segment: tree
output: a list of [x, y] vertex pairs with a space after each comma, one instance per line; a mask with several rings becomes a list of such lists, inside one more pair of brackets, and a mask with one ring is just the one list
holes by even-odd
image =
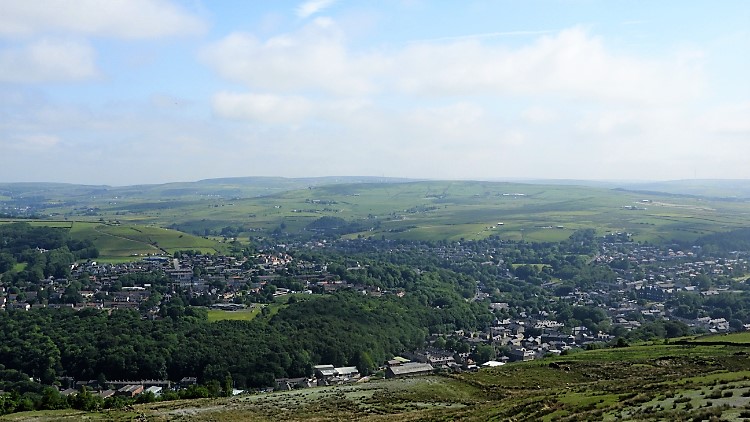
[[483, 363], [489, 361], [495, 357], [495, 352], [493, 347], [489, 345], [483, 344], [479, 344], [476, 348], [474, 355], [475, 359], [474, 360], [478, 363]]
[[225, 397], [231, 397], [233, 394], [233, 382], [231, 374], [227, 374], [226, 378], [225, 376], [223, 387], [222, 394]]

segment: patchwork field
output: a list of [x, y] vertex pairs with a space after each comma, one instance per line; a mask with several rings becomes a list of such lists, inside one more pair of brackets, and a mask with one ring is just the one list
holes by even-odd
[[[612, 232], [631, 232], [635, 240], [653, 242], [689, 242], [701, 236], [750, 226], [750, 199], [718, 198], [630, 191], [587, 186], [465, 181], [419, 181], [380, 183], [363, 182], [343, 184], [311, 183], [302, 189], [298, 182], [276, 185], [271, 183], [243, 190], [236, 185], [199, 182], [193, 185], [141, 187], [89, 190], [76, 186], [67, 197], [53, 185], [28, 194], [44, 195], [37, 213], [48, 216], [49, 220], [33, 223], [68, 227], [76, 237], [93, 239], [106, 259], [122, 259], [133, 255], [189, 249], [211, 252], [223, 248], [218, 241], [236, 238], [246, 243], [250, 238], [274, 235], [281, 238], [311, 238], [319, 235], [424, 240], [480, 239], [495, 236], [508, 240], [550, 242], [567, 239], [576, 229], [594, 228], [601, 234]], [[334, 218], [330, 227], [314, 228], [322, 217]]]
[[[199, 195], [189, 194], [188, 188], [158, 190], [162, 196], [150, 194], [116, 197], [98, 196], [66, 201], [60, 198], [50, 202], [49, 215], [77, 221], [108, 223], [91, 236], [109, 235], [142, 243], [137, 253], [148, 252], [155, 240], [160, 248], [172, 250], [191, 244], [196, 249], [214, 247], [208, 243], [160, 234], [151, 227], [144, 233], [117, 227], [116, 222], [146, 226], [168, 227], [200, 236], [230, 233], [243, 239], [274, 232], [278, 235], [313, 236], [309, 224], [324, 216], [340, 218], [350, 225], [339, 233], [349, 237], [366, 236], [428, 240], [451, 239], [479, 239], [494, 235], [508, 240], [557, 241], [565, 239], [578, 228], [595, 228], [601, 233], [619, 231], [632, 232], [636, 240], [655, 242], [692, 240], [702, 235], [750, 226], [750, 207], [745, 199], [726, 199], [628, 191], [586, 186], [457, 181], [423, 181], [419, 182], [310, 185], [303, 189], [268, 189], [265, 196], [226, 196], [228, 187], [219, 188], [212, 196], [204, 185]], [[134, 245], [112, 245], [112, 250], [122, 254]]]

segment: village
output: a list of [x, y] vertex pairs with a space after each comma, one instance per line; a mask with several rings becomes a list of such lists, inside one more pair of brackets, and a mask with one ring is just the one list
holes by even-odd
[[[734, 292], [746, 283], [737, 281], [749, 271], [746, 253], [736, 253], [730, 258], [706, 258], [696, 248], [685, 251], [642, 245], [628, 241], [627, 236], [611, 235], [600, 242], [598, 252], [591, 262], [596, 265], [610, 265], [618, 275], [615, 281], [598, 283], [588, 290], [572, 289], [558, 296], [550, 295], [550, 303], [565, 302], [572, 306], [594, 307], [606, 312], [608, 330], [593, 331], [584, 325], [567, 326], [557, 318], [551, 307], [534, 311], [506, 302], [493, 302], [483, 283], [478, 283], [473, 301], [485, 303], [496, 316], [491, 324], [479, 332], [459, 330], [454, 332], [433, 334], [428, 341], [430, 348], [422, 351], [405, 351], [404, 358], [436, 368], [455, 370], [473, 369], [482, 364], [502, 364], [508, 361], [524, 361], [563, 353], [574, 348], [586, 348], [593, 344], [610, 342], [619, 334], [633, 330], [650, 321], [669, 320], [682, 322], [697, 332], [721, 333], [746, 329], [745, 324], [730, 326], [730, 318], [701, 314], [687, 316], [666, 305], [677, 294], [708, 296]], [[0, 309], [30, 309], [38, 307], [67, 307], [75, 309], [131, 309], [140, 311], [145, 318], [160, 318], [160, 307], [179, 292], [184, 292], [197, 304], [228, 311], [259, 307], [288, 295], [325, 294], [345, 289], [376, 297], [391, 295], [402, 296], [410, 294], [403, 289], [389, 289], [354, 283], [328, 271], [327, 265], [293, 258], [295, 245], [279, 245], [248, 258], [183, 252], [172, 256], [148, 256], [134, 262], [115, 264], [88, 262], [75, 264], [68, 279], [45, 279], [35, 290], [14, 291], [0, 285]], [[452, 244], [433, 246], [401, 243], [393, 247], [390, 253], [420, 252], [453, 262], [470, 260], [488, 265], [503, 266], [502, 249], [481, 250], [475, 245]], [[447, 337], [462, 345], [461, 353], [451, 353], [439, 347]], [[478, 362], [468, 357], [480, 345], [490, 346], [492, 352], [483, 356], [484, 361]], [[136, 281], [144, 278], [137, 275], [162, 275], [150, 283]], [[317, 242], [295, 247], [324, 248], [332, 246]], [[508, 270], [502, 273], [509, 280], [518, 279]], [[546, 283], [543, 287], [554, 290], [555, 281]], [[352, 247], [343, 241], [336, 247], [345, 249]], [[358, 266], [346, 269], [355, 272]]]

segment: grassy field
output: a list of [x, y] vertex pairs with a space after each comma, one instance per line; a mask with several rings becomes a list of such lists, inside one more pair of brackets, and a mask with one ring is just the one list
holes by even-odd
[[711, 336], [701, 337], [693, 341], [700, 342], [719, 342], [736, 343], [741, 344], [750, 345], [750, 332], [737, 332], [739, 333], [734, 333]]
[[[87, 207], [97, 207], [96, 215], [88, 217], [81, 214], [75, 219], [136, 224], [142, 226], [173, 227], [188, 233], [220, 232], [225, 227], [240, 228], [243, 238], [283, 227], [282, 231], [304, 235], [306, 226], [322, 216], [331, 216], [362, 224], [364, 231], [347, 235], [431, 240], [446, 239], [479, 239], [494, 235], [510, 240], [557, 241], [565, 239], [576, 229], [593, 227], [601, 233], [619, 231], [632, 232], [636, 240], [651, 241], [691, 240], [703, 235], [750, 225], [747, 201], [642, 193], [582, 186], [547, 185], [493, 182], [432, 181], [400, 183], [365, 183], [310, 186], [306, 189], [271, 191], [265, 196], [228, 198], [220, 195], [188, 195], [182, 188], [171, 192], [176, 196], [159, 199], [149, 196], [87, 203]], [[78, 203], [76, 208], [56, 207], [54, 213], [76, 216], [76, 209], [87, 208]], [[150, 237], [129, 232], [125, 237], [148, 245]], [[173, 248], [166, 238], [158, 244], [168, 250]]]
[[[99, 222], [34, 220], [22, 220], [32, 225], [63, 228], [68, 229], [72, 238], [78, 240], [91, 240], [100, 252], [99, 262], [122, 262], [150, 254], [166, 254], [170, 255], [179, 250], [198, 250], [204, 253], [214, 253], [224, 250], [223, 246], [215, 240], [200, 237], [173, 230], [158, 227], [130, 224], [103, 224]], [[20, 220], [0, 220], [0, 225], [18, 221]]]
[[259, 314], [261, 310], [261, 306], [257, 306], [252, 308], [234, 311], [230, 311], [214, 309], [208, 309], [208, 319], [210, 322], [224, 320], [238, 320], [249, 321], [255, 318]]
[[[164, 190], [164, 198], [134, 193], [113, 200], [105, 196], [80, 198], [68, 204], [60, 197], [46, 213], [57, 219], [39, 223], [68, 227], [77, 237], [94, 239], [106, 258], [120, 258], [138, 254], [170, 252], [181, 249], [196, 249], [206, 252], [221, 249], [220, 244], [205, 235], [228, 229], [246, 241], [251, 237], [267, 235], [275, 230], [303, 237], [315, 235], [306, 226], [324, 216], [336, 217], [361, 227], [345, 236], [429, 240], [482, 239], [493, 235], [503, 239], [548, 242], [564, 240], [577, 229], [594, 228], [601, 234], [612, 232], [630, 232], [636, 240], [654, 242], [691, 241], [703, 235], [750, 226], [750, 206], [747, 200], [729, 200], [649, 193], [640, 193], [583, 186], [457, 181], [425, 181], [402, 183], [368, 183], [325, 185], [312, 185], [304, 189], [268, 190], [266, 196], [240, 197], [208, 194], [207, 186], [202, 186], [199, 195], [189, 194], [186, 186]], [[181, 232], [166, 230], [158, 227], [171, 227]]]

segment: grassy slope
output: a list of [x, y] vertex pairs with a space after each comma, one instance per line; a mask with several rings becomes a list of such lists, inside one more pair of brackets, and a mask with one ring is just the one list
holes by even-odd
[[[301, 232], [312, 221], [325, 215], [363, 222], [369, 227], [379, 221], [380, 229], [358, 233], [367, 236], [436, 240], [440, 239], [483, 238], [494, 234], [510, 240], [553, 241], [564, 239], [577, 228], [596, 227], [600, 232], [625, 231], [634, 233], [640, 241], [691, 240], [701, 235], [750, 225], [747, 203], [621, 191], [592, 187], [481, 182], [454, 182], [420, 182], [375, 184], [365, 183], [321, 186], [247, 199], [212, 197], [125, 201], [114, 205], [101, 203], [96, 218], [165, 226], [176, 224], [182, 231], [202, 233], [204, 229], [220, 230], [224, 226], [241, 226], [246, 230], [270, 231], [284, 223], [288, 232]], [[634, 205], [646, 209], [628, 210], [622, 207]], [[515, 193], [525, 194], [521, 196], [506, 195]], [[639, 203], [645, 198], [651, 203]]]
[[[750, 357], [745, 346], [709, 346], [696, 343], [686, 345], [664, 344], [642, 345], [619, 349], [606, 349], [576, 353], [572, 355], [526, 363], [518, 363], [461, 375], [370, 382], [344, 386], [315, 388], [268, 394], [239, 396], [234, 398], [169, 402], [135, 406], [135, 412], [148, 420], [159, 421], [179, 419], [192, 420], [260, 421], [281, 420], [406, 420], [410, 421], [565, 420], [691, 420], [698, 416], [721, 415], [722, 420], [740, 420], [740, 414], [750, 408]], [[87, 413], [92, 420], [127, 420], [133, 412]], [[8, 420], [43, 420], [38, 411], [1, 418]], [[60, 410], [52, 419], [73, 420], [81, 417], [80, 413]], [[708, 341], [725, 340], [721, 336]]]
[[[171, 254], [176, 251], [191, 249], [211, 253], [221, 250], [221, 245], [215, 241], [172, 230], [155, 227], [129, 224], [119, 225], [109, 225], [96, 222], [28, 220], [23, 220], [33, 225], [67, 228], [72, 238], [79, 240], [91, 240], [99, 250], [101, 260], [117, 261], [140, 255], [159, 253]], [[0, 224], [10, 222], [14, 220], [0, 220]]]

